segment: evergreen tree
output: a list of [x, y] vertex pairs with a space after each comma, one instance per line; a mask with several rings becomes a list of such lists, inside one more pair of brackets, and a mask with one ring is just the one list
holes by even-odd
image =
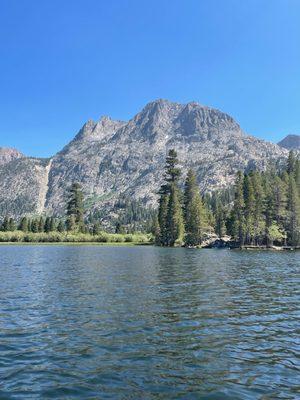
[[24, 232], [28, 232], [29, 228], [28, 230], [28, 221], [27, 217], [23, 217], [21, 220], [19, 227], [19, 231], [20, 230]]
[[45, 226], [45, 222], [43, 217], [41, 216], [39, 220], [38, 227], [38, 231], [41, 232], [39, 233], [44, 232]]
[[84, 217], [83, 196], [81, 185], [78, 183], [73, 183], [69, 191], [69, 196], [67, 206], [67, 217], [74, 216], [76, 227], [78, 231], [84, 232]]
[[244, 181], [242, 173], [238, 172], [236, 181], [235, 192], [235, 198], [233, 212], [233, 231], [232, 233], [234, 237], [240, 244], [244, 245], [245, 235], [245, 222], [244, 209], [245, 205], [244, 200], [244, 190], [243, 192], [244, 185]]
[[66, 223], [66, 227], [68, 232], [74, 232], [76, 230], [77, 226], [76, 222], [75, 215], [69, 215], [67, 218]]
[[180, 245], [183, 243], [184, 233], [184, 225], [182, 212], [182, 208], [180, 200], [179, 190], [176, 184], [172, 183], [170, 189], [170, 193], [168, 205], [167, 221], [166, 225], [167, 231], [167, 242], [168, 246]]
[[215, 231], [217, 235], [221, 238], [222, 236], [226, 235], [227, 231], [226, 226], [226, 213], [219, 200], [216, 204], [215, 215]]
[[288, 238], [289, 244], [293, 245], [298, 245], [300, 240], [300, 200], [295, 180], [293, 174], [290, 174], [289, 178], [288, 197]]
[[295, 155], [292, 149], [289, 153], [287, 164], [287, 173], [290, 175], [295, 173], [296, 165], [296, 160]]
[[38, 233], [39, 229], [39, 221], [37, 219], [33, 219], [32, 223], [31, 224], [31, 232], [34, 233]]
[[204, 210], [201, 197], [199, 191], [196, 180], [196, 174], [191, 170], [189, 170], [187, 176], [185, 183], [184, 198], [184, 215], [186, 236], [185, 237], [185, 244], [189, 246], [195, 246], [201, 244], [202, 240], [203, 231], [205, 220]]
[[9, 221], [9, 231], [11, 231], [11, 232], [16, 230], [16, 226], [15, 222], [13, 218], [10, 218]]
[[168, 238], [167, 235], [167, 216], [168, 212], [169, 194], [163, 193], [162, 192], [159, 200], [158, 221], [158, 227], [156, 239], [157, 244], [160, 244], [164, 246], [167, 245]]
[[159, 228], [156, 233], [160, 234], [156, 238], [156, 242], [164, 246], [172, 246], [180, 242], [183, 238], [183, 230], [182, 232], [183, 225], [181, 205], [181, 194], [178, 185], [178, 181], [181, 174], [180, 170], [178, 167], [178, 160], [176, 151], [172, 149], [167, 153], [164, 178], [164, 182], [159, 191], [160, 197], [159, 201], [158, 220]]
[[60, 220], [57, 227], [57, 231], [61, 233], [65, 232], [65, 222], [62, 220]]
[[2, 223], [1, 230], [5, 232], [9, 231], [9, 218], [6, 216], [3, 221]]
[[56, 223], [55, 218], [51, 217], [50, 220], [49, 228], [50, 226], [50, 232], [52, 232], [56, 230]]
[[250, 243], [252, 243], [254, 236], [254, 219], [255, 203], [254, 190], [252, 181], [251, 176], [247, 175], [245, 175], [243, 184], [244, 188], [243, 193], [244, 198], [245, 216], [244, 220], [245, 222], [245, 242], [249, 244]]
[[44, 226], [44, 230], [47, 234], [48, 233], [51, 231], [51, 217], [47, 216], [49, 217], [46, 217], [45, 223]]
[[92, 234], [95, 235], [99, 235], [101, 231], [101, 226], [98, 220], [93, 226]]
[[253, 234], [255, 243], [257, 245], [261, 244], [265, 233], [265, 218], [264, 214], [265, 196], [261, 176], [261, 174], [254, 170], [251, 176], [253, 189], [254, 191], [254, 200], [255, 198], [254, 207], [254, 212], [253, 216], [254, 220]]

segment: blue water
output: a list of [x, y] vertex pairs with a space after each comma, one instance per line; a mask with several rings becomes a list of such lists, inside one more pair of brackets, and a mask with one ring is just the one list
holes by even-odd
[[2, 246], [0, 253], [0, 399], [253, 399], [300, 399], [300, 252], [245, 252], [226, 250], [167, 249], [151, 247], [61, 246]]

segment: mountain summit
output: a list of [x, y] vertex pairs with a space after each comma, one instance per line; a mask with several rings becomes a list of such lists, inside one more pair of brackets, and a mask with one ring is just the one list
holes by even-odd
[[171, 147], [176, 149], [184, 171], [191, 167], [196, 171], [201, 191], [209, 191], [225, 187], [234, 182], [236, 171], [254, 168], [264, 169], [269, 161], [287, 156], [287, 151], [277, 145], [246, 135], [235, 120], [227, 114], [216, 109], [201, 105], [195, 102], [181, 104], [159, 99], [148, 104], [128, 122], [112, 120], [108, 117], [103, 117], [98, 121], [89, 121], [83, 126], [75, 137], [64, 149], [48, 160], [28, 158], [13, 160], [0, 167], [0, 213], [13, 215], [42, 212], [57, 215], [64, 213], [66, 190], [75, 181], [82, 183], [88, 207], [92, 209], [99, 209], [105, 204], [108, 208], [122, 196], [132, 199], [141, 199], [147, 205], [156, 205], [157, 197], [156, 193], [161, 183], [166, 154]]
[[282, 140], [278, 143], [278, 145], [286, 149], [291, 150], [300, 150], [300, 135], [295, 135], [289, 134], [291, 135], [288, 135]]

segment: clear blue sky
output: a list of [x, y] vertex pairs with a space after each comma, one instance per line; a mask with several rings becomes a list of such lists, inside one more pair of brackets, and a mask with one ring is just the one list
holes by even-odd
[[97, 119], [103, 114], [119, 119], [129, 119], [149, 101], [159, 98], [180, 102], [195, 101], [218, 108], [232, 115], [247, 133], [276, 142], [288, 133], [300, 133], [300, 0], [288, 0], [102, 0], [0, 0], [0, 146], [14, 146], [29, 155], [48, 156], [61, 149], [75, 134], [87, 119]]

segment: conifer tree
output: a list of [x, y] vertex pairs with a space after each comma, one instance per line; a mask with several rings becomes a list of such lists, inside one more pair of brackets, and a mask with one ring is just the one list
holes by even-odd
[[167, 234], [167, 246], [181, 245], [183, 243], [184, 233], [184, 225], [182, 211], [182, 207], [180, 199], [179, 189], [175, 183], [172, 183], [170, 189], [170, 193], [168, 205], [167, 220], [166, 226]]
[[47, 234], [48, 233], [51, 231], [51, 219], [49, 216], [47, 217], [46, 218], [44, 226], [44, 230]]
[[225, 235], [226, 235], [227, 231], [226, 226], [226, 215], [225, 211], [220, 202], [221, 201], [217, 201], [216, 205], [215, 214], [215, 229], [216, 233], [220, 238]]
[[36, 233], [38, 233], [39, 229], [39, 224], [37, 219], [34, 219], [31, 224], [31, 232]]
[[73, 215], [75, 220], [76, 227], [80, 232], [84, 232], [84, 217], [83, 196], [81, 185], [78, 183], [73, 183], [69, 191], [69, 196], [67, 206], [67, 216], [69, 217]]
[[294, 177], [292, 172], [289, 177], [288, 198], [288, 239], [290, 244], [294, 246], [299, 244], [300, 238], [300, 200]]
[[23, 217], [21, 220], [19, 227], [19, 231], [20, 230], [24, 232], [28, 232], [29, 228], [28, 230], [28, 221], [27, 217]]
[[254, 217], [255, 203], [254, 190], [251, 178], [251, 176], [245, 174], [244, 179], [244, 189], [243, 194], [244, 198], [245, 216], [244, 221], [245, 219], [245, 240], [247, 244], [252, 243], [252, 242], [254, 235]]
[[287, 164], [287, 173], [290, 175], [295, 173], [296, 165], [296, 160], [295, 155], [293, 150], [292, 149], [289, 153]]
[[39, 219], [38, 227], [38, 231], [41, 233], [42, 232], [44, 232], [45, 226], [45, 222], [43, 217], [41, 216]]
[[13, 218], [10, 218], [9, 221], [9, 231], [11, 231], [11, 232], [16, 230], [16, 226], [15, 222]]
[[169, 194], [164, 193], [162, 192], [159, 200], [158, 221], [158, 227], [156, 239], [157, 244], [166, 245], [167, 245], [167, 239], [168, 241], [167, 232], [167, 216], [168, 212]]
[[75, 216], [74, 214], [67, 216], [66, 225], [66, 227], [68, 232], [74, 232], [76, 230], [77, 226]]
[[2, 231], [7, 232], [9, 231], [9, 217], [6, 216], [3, 221], [2, 226]]
[[244, 200], [244, 190], [243, 192], [244, 181], [242, 173], [238, 172], [236, 181], [235, 192], [235, 198], [233, 212], [233, 235], [237, 241], [238, 240], [240, 244], [244, 245], [245, 235], [245, 222], [244, 209], [245, 205]]
[[184, 211], [185, 229], [186, 233], [185, 238], [185, 244], [189, 246], [195, 246], [201, 244], [202, 240], [203, 231], [205, 220], [204, 210], [201, 197], [199, 191], [196, 180], [196, 176], [191, 168], [188, 172], [187, 177], [185, 182], [184, 199]]
[[65, 232], [65, 222], [62, 220], [60, 220], [57, 227], [57, 231], [61, 233]]
[[101, 231], [101, 227], [99, 221], [96, 221], [94, 225], [93, 226], [92, 234], [95, 235], [99, 235]]
[[173, 246], [180, 243], [183, 238], [183, 232], [184, 228], [183, 221], [181, 199], [181, 193], [178, 186], [178, 181], [181, 174], [180, 170], [178, 167], [178, 160], [176, 151], [172, 148], [168, 153], [166, 160], [164, 179], [165, 180], [159, 191], [160, 196], [159, 203], [158, 218], [159, 228], [158, 230], [159, 236], [155, 238], [158, 243], [164, 246]]
[[254, 197], [255, 201], [254, 206], [254, 212], [253, 216], [254, 220], [254, 231], [253, 229], [254, 240], [256, 245], [260, 244], [263, 238], [265, 231], [265, 221], [264, 212], [265, 196], [261, 176], [257, 171], [253, 171], [251, 175], [252, 182], [254, 193]]

